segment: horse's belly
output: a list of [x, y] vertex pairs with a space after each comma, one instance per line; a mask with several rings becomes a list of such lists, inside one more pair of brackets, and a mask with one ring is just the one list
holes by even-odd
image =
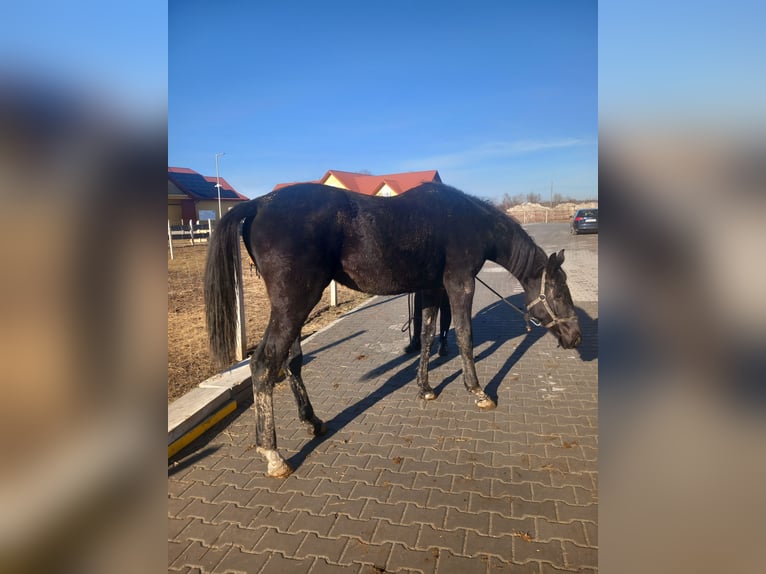
[[441, 281], [437, 274], [426, 268], [416, 266], [405, 268], [378, 263], [374, 265], [344, 265], [340, 273], [334, 278], [342, 284], [365, 293], [381, 295], [397, 294], [416, 291], [440, 285]]

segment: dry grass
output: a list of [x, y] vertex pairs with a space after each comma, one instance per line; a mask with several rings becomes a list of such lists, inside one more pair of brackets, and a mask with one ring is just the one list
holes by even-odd
[[[203, 295], [203, 278], [207, 245], [190, 246], [179, 241], [174, 243], [174, 260], [168, 259], [168, 402], [180, 397], [198, 384], [216, 373], [208, 351], [205, 327]], [[250, 269], [248, 256], [242, 245], [247, 347], [254, 348], [260, 340], [267, 324], [269, 312], [269, 304], [263, 280]], [[335, 320], [342, 314], [366, 300], [370, 296], [338, 285], [338, 306], [334, 308], [329, 307], [329, 289], [325, 291], [322, 299], [311, 313], [302, 331], [302, 336], [306, 337]]]

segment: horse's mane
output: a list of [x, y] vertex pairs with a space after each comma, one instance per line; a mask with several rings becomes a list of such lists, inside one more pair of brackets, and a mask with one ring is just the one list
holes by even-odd
[[515, 219], [504, 211], [490, 200], [459, 192], [472, 200], [477, 205], [494, 216], [506, 230], [511, 240], [511, 251], [508, 270], [519, 280], [540, 275], [545, 264], [546, 255], [543, 249], [536, 244], [532, 238]]

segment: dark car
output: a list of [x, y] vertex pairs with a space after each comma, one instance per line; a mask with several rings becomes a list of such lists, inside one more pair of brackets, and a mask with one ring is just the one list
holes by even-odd
[[572, 217], [570, 230], [572, 234], [589, 233], [598, 233], [598, 208], [578, 209]]

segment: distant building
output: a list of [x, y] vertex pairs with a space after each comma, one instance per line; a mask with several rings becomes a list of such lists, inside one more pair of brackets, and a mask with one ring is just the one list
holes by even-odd
[[[373, 175], [335, 170], [328, 170], [320, 180], [316, 180], [311, 183], [319, 183], [368, 195], [373, 195], [389, 197], [401, 194], [425, 182], [442, 182], [437, 170], [398, 173], [382, 175]], [[280, 183], [275, 186], [274, 190], [294, 184], [295, 183]]]
[[[175, 167], [168, 167], [168, 218], [171, 224], [176, 225], [182, 222], [212, 219], [218, 220], [218, 193], [215, 176], [204, 176], [189, 168]], [[220, 178], [221, 190], [221, 210], [222, 214], [239, 202], [248, 201], [247, 197], [237, 192], [224, 178]]]

